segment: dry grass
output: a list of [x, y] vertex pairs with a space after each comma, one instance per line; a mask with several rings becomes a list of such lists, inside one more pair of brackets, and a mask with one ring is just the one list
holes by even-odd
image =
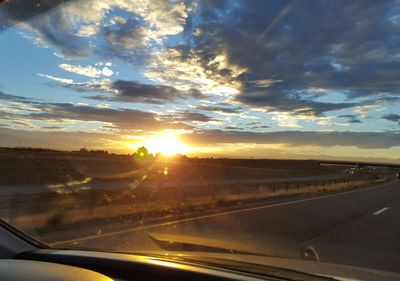
[[[104, 154], [51, 151], [18, 150], [0, 149], [0, 185], [49, 184], [65, 183], [71, 181], [78, 181], [92, 177], [95, 181], [128, 180], [145, 177], [147, 181], [157, 182], [161, 181], [166, 182], [214, 180], [234, 179], [274, 178], [300, 176], [317, 175], [336, 172], [343, 168], [320, 166], [316, 161], [302, 160], [261, 160], [239, 159], [182, 159], [158, 160], [148, 166], [142, 166], [129, 156]], [[167, 168], [168, 174], [164, 174]]]

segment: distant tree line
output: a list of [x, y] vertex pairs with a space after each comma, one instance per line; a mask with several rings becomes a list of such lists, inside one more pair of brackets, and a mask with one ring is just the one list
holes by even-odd
[[84, 153], [89, 153], [104, 154], [108, 154], [108, 151], [106, 150], [89, 150], [85, 148], [81, 148], [79, 151], [79, 152]]
[[58, 150], [48, 148], [34, 147], [0, 147], [0, 149], [4, 150], [19, 151], [30, 151], [47, 152], [61, 152]]

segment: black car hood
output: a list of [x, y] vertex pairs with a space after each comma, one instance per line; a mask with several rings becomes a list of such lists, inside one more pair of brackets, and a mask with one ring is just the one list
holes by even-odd
[[339, 280], [369, 280], [373, 281], [400, 280], [400, 274], [367, 268], [320, 262], [317, 253], [313, 254], [311, 249], [306, 249], [306, 251], [310, 250], [311, 260], [307, 257], [307, 253], [302, 258], [289, 258], [265, 256], [251, 245], [247, 245], [243, 243], [234, 245], [237, 247], [232, 248], [232, 244], [225, 241], [215, 240], [206, 238], [167, 234], [159, 234], [153, 233], [149, 236], [163, 251], [142, 252], [144, 254], [161, 256], [165, 258], [172, 258], [195, 262], [222, 267], [228, 267], [232, 269], [232, 264], [243, 263], [239, 270], [243, 270], [247, 266], [248, 272], [258, 273], [252, 270], [252, 265], [260, 265], [279, 268], [333, 278]]

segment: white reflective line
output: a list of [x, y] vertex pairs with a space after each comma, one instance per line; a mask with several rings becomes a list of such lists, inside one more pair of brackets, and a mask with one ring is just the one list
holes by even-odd
[[379, 210], [372, 214], [377, 215], [378, 215], [384, 212], [389, 209], [389, 207], [385, 207]]

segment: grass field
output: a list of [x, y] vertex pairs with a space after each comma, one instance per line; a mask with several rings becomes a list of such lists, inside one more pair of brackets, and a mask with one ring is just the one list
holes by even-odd
[[320, 166], [316, 161], [308, 160], [262, 160], [240, 159], [207, 159], [185, 158], [158, 159], [143, 165], [128, 155], [120, 155], [72, 152], [19, 150], [0, 148], [0, 185], [23, 185], [54, 184], [64, 183], [72, 181], [81, 181], [88, 178], [95, 182], [114, 181], [138, 179], [156, 183], [160, 181], [169, 181], [173, 182], [182, 181], [193, 181], [235, 179], [268, 178], [295, 177], [326, 174], [338, 172], [344, 168], [332, 166]]

